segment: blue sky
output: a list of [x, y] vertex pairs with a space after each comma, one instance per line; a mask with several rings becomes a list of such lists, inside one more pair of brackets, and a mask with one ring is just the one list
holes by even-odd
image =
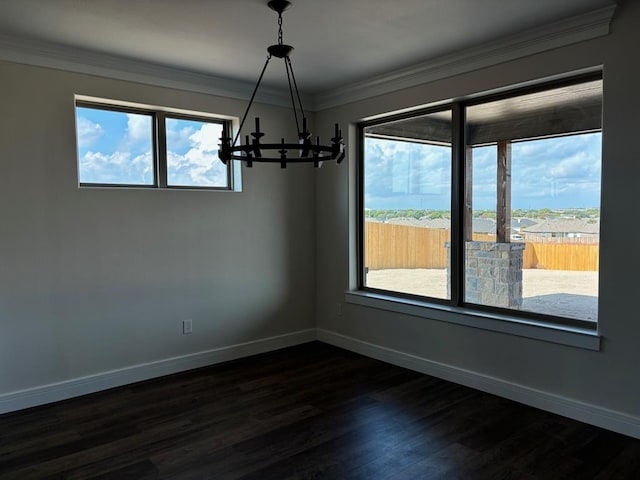
[[[601, 133], [586, 134], [513, 143], [512, 148], [512, 209], [565, 208], [600, 208]], [[427, 209], [446, 210], [450, 208], [451, 154], [450, 147], [368, 138], [365, 143], [365, 209]], [[496, 209], [496, 146], [473, 148], [473, 209]]]
[[[79, 107], [76, 110], [80, 183], [91, 183], [153, 185], [154, 179], [152, 115], [128, 113]], [[218, 145], [222, 130], [221, 124], [179, 119], [167, 118], [166, 123], [168, 184], [176, 186], [226, 186], [227, 180], [226, 169], [217, 156]]]

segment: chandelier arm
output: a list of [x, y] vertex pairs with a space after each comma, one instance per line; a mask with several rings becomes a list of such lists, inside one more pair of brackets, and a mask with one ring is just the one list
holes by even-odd
[[269, 54], [266, 60], [258, 80], [243, 116], [238, 130], [236, 134], [233, 142], [232, 147], [235, 147], [240, 134], [244, 125], [246, 119], [251, 107], [266, 70], [267, 67], [272, 56]]
[[281, 143], [276, 143], [262, 144], [261, 149], [266, 152], [278, 152], [278, 156], [263, 155], [257, 159], [251, 155], [252, 146], [239, 146], [231, 148], [228, 153], [230, 159], [245, 161], [249, 160], [263, 162], [280, 163], [284, 160], [295, 163], [304, 163], [315, 162], [319, 160], [335, 160], [333, 147], [316, 144], [309, 145], [309, 150], [315, 155], [312, 157], [306, 157], [290, 158], [286, 155], [291, 151], [299, 150], [300, 145], [297, 143], [284, 143], [284, 138]]
[[[291, 62], [290, 57], [287, 56], [285, 60], [288, 64], [292, 79], [298, 102], [302, 116], [305, 117], [303, 106], [299, 92], [293, 69], [292, 63]], [[295, 109], [295, 105], [294, 103], [294, 107]]]
[[[296, 126], [297, 132], [301, 132], [298, 118], [297, 111], [293, 89], [291, 76], [293, 72], [290, 69], [290, 65], [289, 58], [287, 55], [284, 59], [285, 67], [291, 99]], [[304, 119], [304, 113], [305, 112], [301, 111], [303, 117]]]

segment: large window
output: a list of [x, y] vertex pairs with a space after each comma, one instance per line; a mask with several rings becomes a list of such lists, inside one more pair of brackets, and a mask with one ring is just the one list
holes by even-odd
[[360, 288], [365, 290], [465, 308], [594, 329], [597, 321], [600, 202], [602, 82], [599, 74], [461, 102], [404, 116], [384, 119], [362, 125], [361, 194]]
[[218, 145], [223, 132], [229, 126], [227, 121], [199, 116], [167, 113], [161, 110], [127, 108], [88, 102], [78, 102], [76, 106], [76, 122], [78, 153], [78, 177], [80, 186], [111, 186], [212, 189], [232, 189], [233, 182], [231, 164], [225, 166], [218, 158]]

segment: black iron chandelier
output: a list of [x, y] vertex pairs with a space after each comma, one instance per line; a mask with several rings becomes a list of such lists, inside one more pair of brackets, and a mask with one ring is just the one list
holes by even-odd
[[[253, 162], [281, 163], [281, 168], [286, 168], [287, 163], [297, 163], [312, 162], [316, 168], [321, 166], [322, 162], [326, 160], [337, 160], [337, 164], [343, 160], [345, 155], [342, 134], [336, 123], [334, 136], [331, 140], [331, 145], [321, 145], [319, 136], [313, 141], [307, 127], [307, 119], [305, 115], [289, 55], [293, 51], [293, 47], [283, 43], [282, 28], [282, 13], [291, 6], [291, 2], [284, 0], [272, 0], [267, 3], [270, 8], [278, 13], [278, 43], [267, 48], [268, 56], [243, 116], [237, 133], [233, 139], [224, 132], [222, 137], [218, 155], [221, 161], [225, 164], [231, 160], [245, 161], [247, 167], [252, 167]], [[265, 135], [260, 130], [260, 119], [255, 117], [255, 131], [251, 133], [252, 140], [246, 135], [244, 145], [236, 145], [237, 141], [268, 65], [272, 57], [280, 58], [284, 60], [298, 137], [298, 143], [286, 143], [283, 137], [281, 143], [267, 144], [261, 144], [260, 139]], [[266, 152], [277, 152], [278, 155], [269, 156]], [[297, 156], [290, 156], [289, 152], [297, 152]], [[298, 110], [302, 121], [302, 126], [299, 122]]]

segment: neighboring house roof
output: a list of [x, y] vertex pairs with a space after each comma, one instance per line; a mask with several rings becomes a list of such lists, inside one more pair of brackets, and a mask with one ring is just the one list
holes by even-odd
[[450, 229], [450, 219], [446, 218], [439, 218], [431, 219], [424, 217], [421, 220], [422, 224], [425, 228], [442, 229]]
[[[430, 219], [426, 217], [419, 219], [403, 217], [395, 217], [387, 220], [385, 223], [436, 229], [450, 229], [450, 219], [446, 218], [442, 218]], [[496, 221], [489, 218], [473, 218], [473, 232], [483, 234], [495, 234], [496, 230]]]
[[426, 228], [439, 229], [450, 229], [450, 219], [444, 218], [428, 219], [430, 218], [424, 217], [418, 219], [410, 217], [398, 217], [394, 218], [387, 219], [385, 223], [392, 224], [411, 226]]
[[385, 223], [401, 225], [420, 227], [424, 228], [443, 229], [450, 229], [450, 219], [443, 218], [431, 219], [424, 217], [418, 219], [410, 217], [397, 217], [388, 219]]
[[512, 218], [511, 221], [511, 228], [514, 229], [521, 229], [540, 223], [536, 221], [528, 218]]
[[385, 223], [402, 225], [422, 227], [426, 226], [422, 222], [422, 221], [415, 218], [409, 217], [398, 217], [394, 218], [387, 219]]
[[[578, 219], [558, 219], [544, 220], [538, 223], [531, 219], [523, 218], [521, 219], [512, 219], [511, 226], [512, 233], [517, 230], [523, 233], [572, 233], [599, 234], [599, 222], [595, 223], [590, 223], [584, 220]], [[439, 229], [450, 229], [450, 219], [444, 218], [431, 219], [424, 217], [418, 219], [410, 217], [397, 217], [386, 220], [385, 223], [426, 228]], [[489, 218], [473, 218], [473, 232], [481, 234], [496, 234], [496, 220]], [[379, 222], [377, 219], [369, 218], [366, 221]]]
[[543, 222], [521, 229], [522, 232], [527, 233], [576, 233], [599, 234], [599, 222], [594, 223], [590, 223], [584, 220], [578, 219], [553, 219], [551, 220], [544, 220]]
[[488, 218], [472, 218], [472, 224], [473, 232], [481, 234], [496, 234], [496, 221], [492, 219]]
[[[395, 218], [387, 219], [386, 223], [437, 229], [450, 229], [450, 219], [446, 218], [442, 218], [430, 219], [426, 217], [419, 219], [403, 217], [399, 217]], [[473, 218], [473, 229], [474, 233], [483, 233], [494, 234], [496, 230], [496, 224], [495, 220], [487, 218]]]

